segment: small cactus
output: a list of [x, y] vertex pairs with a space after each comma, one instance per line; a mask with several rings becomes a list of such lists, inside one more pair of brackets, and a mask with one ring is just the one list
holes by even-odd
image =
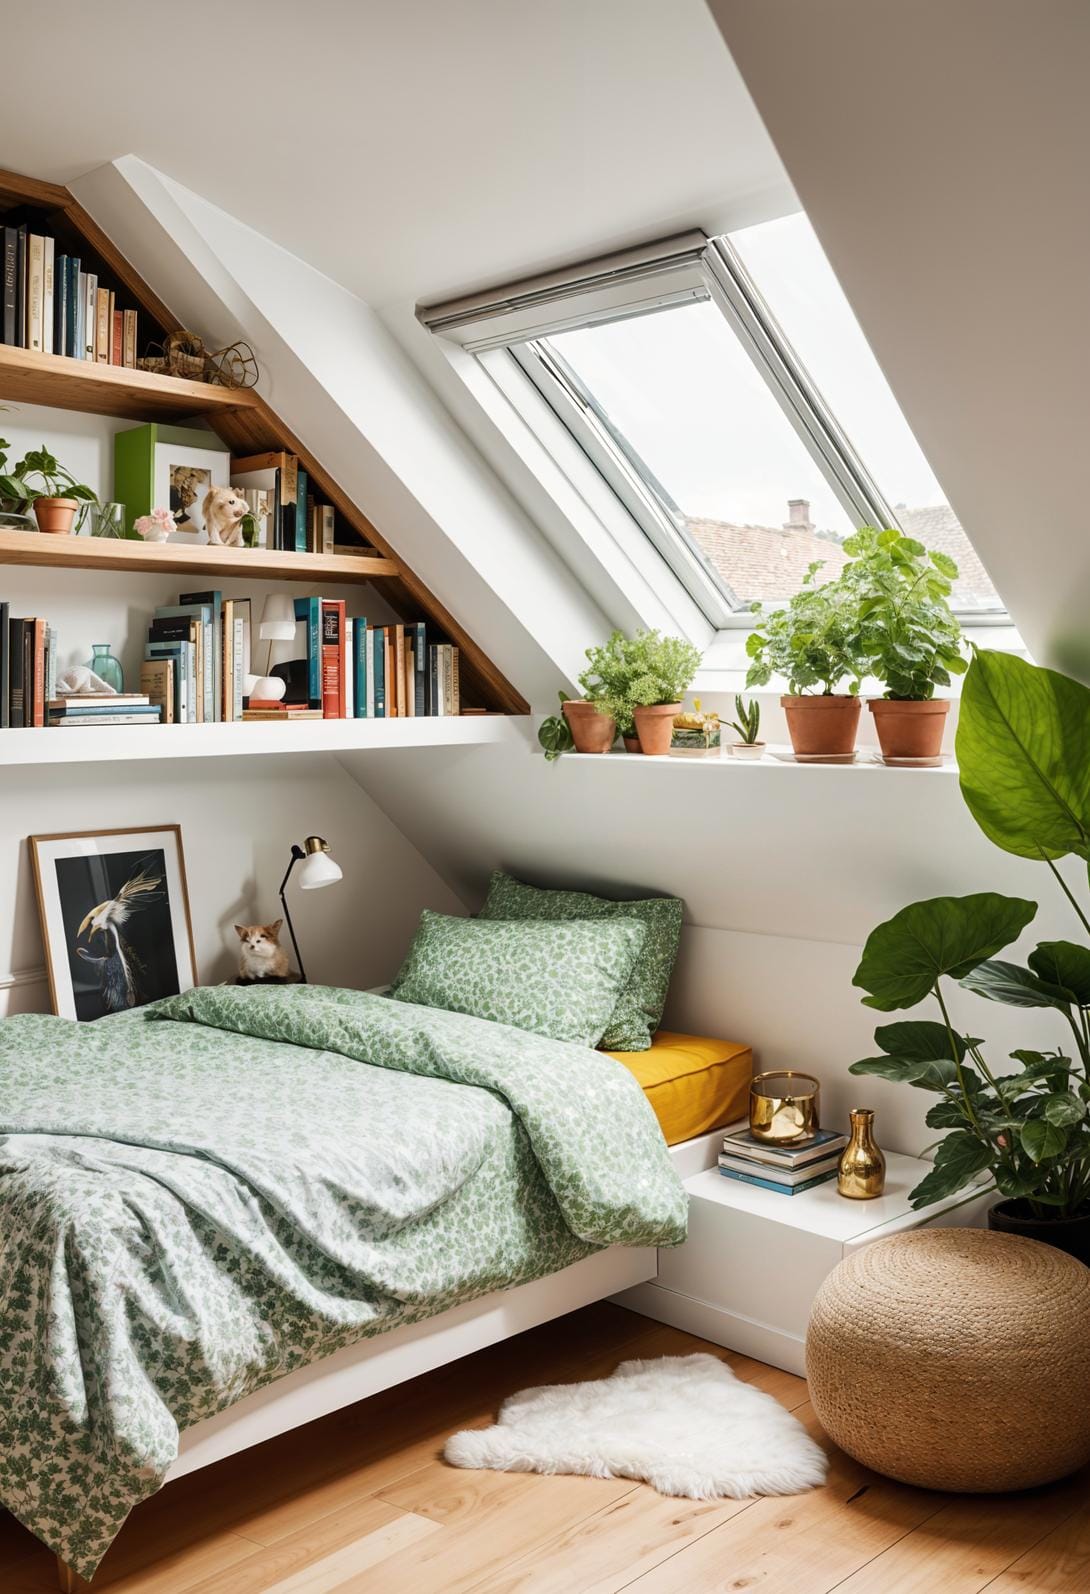
[[739, 740], [745, 745], [754, 745], [759, 739], [760, 715], [759, 701], [755, 698], [747, 705], [741, 695], [735, 695], [735, 710], [738, 718], [731, 722], [732, 727], [738, 734]]

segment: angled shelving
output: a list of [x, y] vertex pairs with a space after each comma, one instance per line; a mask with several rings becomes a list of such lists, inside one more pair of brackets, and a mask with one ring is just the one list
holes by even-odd
[[200, 414], [208, 419], [215, 413], [259, 408], [258, 396], [250, 389], [235, 389], [98, 362], [94, 362], [0, 345], [0, 392], [13, 401], [144, 421], [171, 421]]
[[103, 539], [80, 536], [52, 536], [39, 533], [0, 529], [0, 565], [25, 565], [56, 568], [173, 574], [183, 582], [196, 575], [304, 582], [311, 584], [360, 582], [399, 575], [397, 563], [380, 555], [326, 555], [204, 545], [158, 544], [122, 539]]
[[189, 725], [49, 728], [0, 730], [0, 767], [31, 766], [188, 758], [287, 755], [330, 753], [512, 743], [522, 740], [526, 718], [496, 714], [478, 714], [453, 717], [301, 721], [282, 724], [259, 722]]

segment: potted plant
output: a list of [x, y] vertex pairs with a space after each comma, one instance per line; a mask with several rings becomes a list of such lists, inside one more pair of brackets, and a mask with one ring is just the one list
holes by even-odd
[[637, 632], [631, 639], [616, 629], [604, 645], [587, 650], [588, 666], [578, 680], [588, 697], [619, 724], [632, 752], [630, 726], [644, 755], [661, 756], [669, 753], [674, 718], [682, 706], [681, 699], [694, 678], [701, 659], [700, 649], [680, 638], [661, 636], [657, 630]]
[[[814, 579], [823, 562], [810, 564], [800, 590], [784, 607], [765, 616], [747, 638], [746, 651], [752, 661], [745, 680], [748, 687], [768, 685], [774, 674], [787, 680], [788, 691], [781, 699], [795, 756], [800, 759], [853, 759], [860, 713], [859, 692], [865, 661], [860, 649], [859, 620], [848, 589], [837, 581], [815, 586]], [[760, 613], [762, 605], [754, 604], [754, 612]], [[847, 691], [838, 690], [847, 681]]]
[[[1090, 919], [1053, 862], [1069, 852], [1090, 861], [1090, 691], [1071, 679], [1005, 654], [975, 652], [962, 695], [956, 746], [963, 798], [987, 837], [1006, 852], [1047, 864], [1081, 926], [1083, 939], [1040, 942], [1021, 966], [997, 956], [1023, 932], [1038, 911], [1035, 902], [988, 893], [913, 903], [871, 933], [854, 978], [866, 1004], [885, 1012], [911, 1008], [930, 996], [936, 1003], [939, 1019], [908, 1020], [882, 1026], [875, 1033], [882, 1055], [853, 1064], [851, 1072], [895, 1080], [937, 1094], [925, 1122], [947, 1133], [938, 1144], [933, 1168], [912, 1193], [913, 1206], [920, 1208], [987, 1175], [1001, 1199], [989, 1212], [990, 1226], [1040, 1238], [1090, 1263]], [[1011, 1051], [1012, 1071], [991, 1068], [980, 1040], [954, 1029], [942, 983], [949, 978], [990, 1001], [1053, 1012], [1060, 1024], [1059, 1045]]]
[[763, 756], [766, 744], [758, 739], [760, 724], [760, 704], [756, 698], [751, 699], [748, 705], [740, 694], [735, 695], [735, 711], [738, 717], [730, 724], [738, 734], [739, 740], [730, 745], [730, 755], [743, 759], [758, 759]]
[[863, 528], [842, 545], [852, 558], [837, 580], [854, 596], [859, 621], [861, 650], [867, 658], [866, 672], [884, 683], [885, 695], [868, 703], [885, 760], [939, 760], [949, 702], [934, 697], [936, 686], [949, 686], [952, 675], [964, 673], [968, 665], [961, 651], [961, 630], [947, 600], [958, 572], [956, 563], [945, 553], [926, 550], [922, 543], [893, 529]]
[[[545, 717], [538, 731], [538, 741], [544, 750], [546, 761], [551, 763], [560, 757], [562, 753], [572, 750], [574, 746], [572, 731], [567, 719], [562, 710], [561, 714]], [[566, 693], [561, 690], [558, 694], [561, 707], [568, 701]]]
[[[0, 475], [0, 498], [25, 504], [32, 503], [40, 532], [58, 534], [70, 534], [81, 504], [98, 502], [93, 490], [77, 481], [43, 445], [41, 449], [28, 452], [9, 474]], [[32, 478], [37, 478], [41, 485], [35, 488]]]

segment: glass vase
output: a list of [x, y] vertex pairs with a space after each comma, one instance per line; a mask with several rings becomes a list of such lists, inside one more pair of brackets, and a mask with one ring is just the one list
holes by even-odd
[[120, 694], [124, 689], [124, 680], [122, 664], [112, 655], [109, 644], [93, 644], [93, 657], [87, 661], [88, 667], [110, 687]]
[[92, 537], [123, 539], [125, 535], [125, 506], [117, 501], [91, 505], [89, 513], [90, 533]]

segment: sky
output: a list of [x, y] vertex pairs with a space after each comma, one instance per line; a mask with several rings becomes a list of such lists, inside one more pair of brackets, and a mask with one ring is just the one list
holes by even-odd
[[[685, 515], [776, 527], [788, 520], [787, 498], [809, 499], [812, 521], [820, 528], [845, 534], [852, 528], [846, 515], [717, 307], [702, 301], [622, 321], [553, 335], [551, 339], [665, 486]], [[805, 216], [799, 213], [738, 232], [730, 239], [795, 349], [891, 505], [928, 506], [945, 502], [944, 495], [911, 433]]]

